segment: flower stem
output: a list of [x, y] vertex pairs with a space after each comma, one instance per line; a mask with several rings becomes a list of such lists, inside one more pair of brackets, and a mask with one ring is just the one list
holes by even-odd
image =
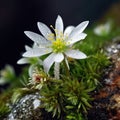
[[56, 62], [55, 61], [54, 72], [55, 79], [60, 79], [60, 63]]

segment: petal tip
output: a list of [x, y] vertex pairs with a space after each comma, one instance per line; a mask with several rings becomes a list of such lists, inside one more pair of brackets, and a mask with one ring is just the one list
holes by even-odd
[[24, 34], [27, 35], [28, 33], [28, 31], [24, 31]]
[[58, 14], [57, 18], [61, 18], [60, 14], [59, 16]]
[[28, 31], [24, 31], [24, 33], [27, 37], [32, 36], [30, 35], [34, 32]]
[[39, 26], [40, 22], [37, 22], [37, 26]]
[[39, 28], [44, 24], [41, 22], [37, 22], [38, 29]]
[[90, 24], [89, 23], [89, 21], [85, 21], [86, 25]]
[[20, 59], [19, 61], [18, 59], [17, 64], [21, 64]]
[[27, 53], [29, 52], [26, 52], [21, 55], [24, 57], [29, 57], [31, 56]]

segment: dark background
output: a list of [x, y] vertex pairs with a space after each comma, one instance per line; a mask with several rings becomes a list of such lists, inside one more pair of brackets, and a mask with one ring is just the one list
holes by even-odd
[[19, 71], [21, 65], [17, 65], [16, 63], [18, 59], [22, 57], [21, 54], [25, 51], [24, 49], [24, 45], [26, 44], [30, 45], [32, 43], [30, 39], [28, 39], [24, 34], [24, 30], [29, 30], [40, 33], [39, 32], [37, 26], [37, 22], [40, 21], [45, 23], [48, 25], [54, 25], [55, 20], [58, 14], [61, 15], [64, 21], [65, 26], [73, 24], [74, 25], [76, 25], [85, 20], [89, 20], [91, 25], [93, 23], [101, 17], [104, 13], [114, 2], [118, 1], [120, 0], [0, 0], [0, 69], [4, 67], [6, 63], [7, 64], [11, 64], [15, 67], [16, 71]]

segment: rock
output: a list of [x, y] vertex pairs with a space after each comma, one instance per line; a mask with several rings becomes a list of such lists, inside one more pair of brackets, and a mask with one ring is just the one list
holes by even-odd
[[30, 94], [26, 95], [19, 100], [15, 105], [12, 105], [12, 109], [7, 118], [3, 119], [6, 120], [42, 120], [41, 113], [41, 109], [39, 107], [41, 103], [39, 98], [42, 97], [38, 94], [40, 93], [33, 93], [35, 94]]
[[[116, 54], [116, 57], [119, 57], [118, 53], [119, 55], [120, 53], [120, 36], [119, 36], [115, 38], [114, 38], [110, 44], [107, 45], [109, 46], [105, 46], [105, 49], [107, 56], [112, 57], [114, 55], [115, 56]], [[116, 59], [116, 58], [115, 57], [115, 59]]]
[[104, 71], [106, 71], [104, 76], [101, 82], [103, 85], [103, 86], [98, 92], [93, 95], [94, 100], [92, 104], [93, 108], [89, 110], [88, 115], [88, 120], [93, 120], [93, 117], [96, 120], [120, 120], [120, 48], [119, 50], [120, 42], [120, 37], [118, 37], [114, 39], [105, 49], [108, 56], [111, 59], [112, 63], [112, 68], [111, 66]]

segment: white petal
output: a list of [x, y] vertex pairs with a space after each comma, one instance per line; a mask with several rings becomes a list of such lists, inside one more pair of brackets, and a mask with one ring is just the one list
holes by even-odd
[[90, 21], [85, 21], [81, 23], [76, 27], [75, 27], [69, 36], [69, 38], [72, 38], [77, 35], [83, 32], [84, 30], [87, 26], [89, 22]]
[[[35, 48], [39, 48], [37, 47], [41, 46], [36, 43], [34, 43], [32, 47], [34, 49]], [[46, 47], [45, 45], [44, 47]]]
[[59, 53], [55, 55], [55, 60], [54, 61], [59, 63], [63, 61], [62, 60], [64, 59], [64, 57], [62, 53]]
[[37, 65], [34, 64], [30, 65], [30, 66], [28, 70], [28, 73], [31, 78], [33, 74], [33, 72], [35, 69], [36, 66]]
[[64, 34], [64, 36], [69, 36], [69, 35], [74, 28], [74, 26], [69, 26], [65, 29]]
[[62, 32], [63, 34], [64, 24], [63, 26], [63, 21], [61, 17], [61, 16], [58, 15], [57, 20], [56, 18], [55, 28], [58, 32]]
[[69, 57], [76, 59], [84, 59], [88, 57], [82, 52], [78, 50], [69, 50], [64, 53]]
[[33, 49], [27, 45], [25, 45], [25, 50], [27, 51]]
[[55, 55], [54, 53], [53, 53], [49, 55], [43, 62], [44, 71], [47, 73], [49, 72], [49, 70], [53, 64], [54, 63]]
[[74, 38], [68, 38], [70, 39], [66, 40], [68, 42], [68, 46], [69, 45], [73, 44], [83, 39], [86, 39], [84, 38], [88, 35], [84, 33], [80, 33], [80, 34], [73, 37]]
[[68, 62], [68, 61], [65, 57], [65, 61], [69, 71], [70, 68]]
[[43, 24], [45, 23], [39, 22], [37, 24], [40, 31], [45, 38], [48, 39], [49, 35], [52, 34], [51, 30], [46, 26], [48, 25]]
[[51, 48], [35, 48], [33, 49], [28, 51], [23, 54], [24, 57], [38, 57], [49, 53], [53, 51], [52, 50]]
[[29, 62], [28, 58], [22, 58], [18, 60], [17, 63], [18, 64], [24, 64], [29, 63]]
[[24, 32], [33, 42], [37, 42], [36, 43], [44, 45], [49, 43], [51, 42], [45, 39], [45, 38], [38, 34], [30, 31], [26, 31]]

